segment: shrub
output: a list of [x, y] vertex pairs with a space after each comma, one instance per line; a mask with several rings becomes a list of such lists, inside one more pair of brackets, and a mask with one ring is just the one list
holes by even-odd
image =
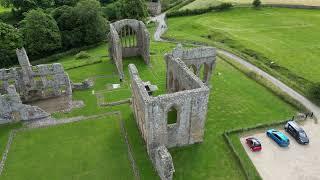
[[21, 31], [24, 37], [24, 38], [28, 52], [31, 55], [39, 56], [41, 55], [50, 53], [57, 49], [61, 48], [61, 35], [56, 21], [48, 14], [46, 14], [41, 8], [36, 10], [32, 10], [27, 13], [23, 21], [21, 21]]
[[89, 54], [85, 51], [80, 51], [79, 53], [75, 55], [75, 58], [78, 59], [84, 59], [92, 57], [89, 55], [91, 54]]
[[75, 7], [67, 6], [62, 6], [54, 10], [52, 14], [54, 18], [57, 22], [61, 32], [62, 40], [62, 45], [64, 49], [69, 49], [71, 48], [94, 44], [100, 42], [105, 39], [105, 35], [107, 34], [107, 21], [102, 15], [100, 9], [101, 7], [98, 1], [94, 0], [88, 0], [84, 1], [79, 1]]
[[179, 11], [174, 11], [167, 14], [167, 17], [173, 17], [184, 16], [197, 15], [207, 13], [213, 11], [224, 11], [229, 9], [233, 7], [234, 6], [230, 3], [222, 3], [219, 5], [215, 6], [211, 6], [207, 8], [197, 9], [192, 10], [188, 9]]
[[23, 41], [22, 36], [18, 29], [15, 28], [11, 25], [4, 23], [0, 22], [0, 68], [7, 67], [13, 65], [17, 63], [17, 61], [15, 53], [15, 49], [18, 48], [22, 47], [23, 43]]
[[252, 4], [255, 8], [257, 8], [261, 6], [261, 1], [259, 0], [254, 0]]
[[312, 91], [310, 93], [313, 98], [319, 103], [320, 101], [320, 83], [318, 83], [314, 85], [313, 86], [310, 91]]

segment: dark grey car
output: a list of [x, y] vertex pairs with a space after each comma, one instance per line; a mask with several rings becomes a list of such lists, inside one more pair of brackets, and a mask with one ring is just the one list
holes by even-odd
[[305, 144], [303, 145], [309, 144], [309, 139], [307, 135], [303, 129], [294, 121], [288, 121], [285, 126], [284, 128], [286, 131], [287, 132], [293, 137], [294, 137], [299, 144]]

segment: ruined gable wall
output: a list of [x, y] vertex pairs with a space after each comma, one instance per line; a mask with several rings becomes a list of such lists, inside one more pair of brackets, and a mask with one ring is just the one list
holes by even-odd
[[[124, 19], [110, 24], [110, 32], [108, 36], [109, 42], [109, 51], [110, 57], [115, 63], [117, 67], [119, 73], [120, 79], [121, 81], [124, 77], [122, 61], [122, 58], [128, 57], [141, 56], [146, 64], [150, 64], [150, 35], [144, 23], [141, 21], [136, 20], [132, 19]], [[121, 30], [127, 26], [131, 28], [134, 32], [136, 36], [136, 39], [137, 45], [133, 47], [123, 47], [121, 43], [121, 39], [120, 34]], [[132, 33], [131, 31], [129, 34]]]
[[216, 58], [217, 52], [216, 54], [216, 49], [212, 47], [204, 47], [189, 49], [188, 50], [184, 49], [183, 48], [181, 44], [180, 44], [172, 51], [171, 55], [175, 58], [179, 58], [190, 68], [191, 68], [198, 77], [201, 77], [200, 73], [202, 73], [201, 70], [201, 66], [203, 66], [204, 70], [204, 79], [201, 80], [207, 85], [209, 85], [213, 71], [215, 67], [216, 62]]

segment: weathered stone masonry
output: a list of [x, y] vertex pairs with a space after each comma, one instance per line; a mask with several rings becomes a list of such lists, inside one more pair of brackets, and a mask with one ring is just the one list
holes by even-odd
[[16, 120], [31, 120], [44, 118], [50, 115], [38, 107], [23, 104], [23, 103], [38, 100], [47, 99], [53, 97], [67, 96], [67, 104], [71, 106], [72, 102], [72, 86], [68, 74], [64, 72], [62, 65], [57, 63], [48, 65], [43, 65], [31, 66], [28, 57], [24, 48], [16, 50], [20, 66], [8, 69], [0, 69], [0, 94], [4, 94], [0, 98], [1, 107], [0, 108], [0, 123], [5, 123]]
[[123, 64], [122, 59], [126, 57], [142, 56], [146, 64], [149, 64], [150, 60], [150, 54], [149, 50], [150, 42], [150, 36], [148, 31], [145, 25], [142, 21], [131, 19], [124, 19], [111, 24], [110, 25], [110, 32], [108, 36], [109, 49], [109, 53], [110, 57], [116, 65], [119, 75], [120, 80], [124, 80]]
[[147, 6], [149, 13], [153, 16], [155, 16], [161, 14], [162, 7], [161, 5], [161, 1], [159, 0], [150, 0], [147, 2]]
[[[161, 179], [172, 179], [174, 170], [172, 158], [167, 148], [182, 146], [203, 142], [205, 119], [206, 121], [207, 107], [209, 96], [209, 88], [193, 73], [191, 71], [183, 61], [176, 57], [172, 53], [165, 56], [167, 67], [166, 79], [167, 85], [167, 90], [168, 94], [161, 95], [156, 97], [149, 96], [145, 87], [145, 83], [141, 79], [136, 68], [133, 64], [128, 65], [131, 78], [131, 85], [133, 97], [132, 100], [132, 104], [135, 116], [140, 132], [146, 143], [147, 147], [147, 151]], [[175, 109], [177, 113], [177, 121], [172, 124], [168, 124], [168, 114], [173, 109]], [[214, 62], [212, 67], [214, 67], [215, 60]]]
[[[211, 78], [212, 73], [214, 68], [215, 68], [216, 56], [216, 52], [215, 48], [211, 47], [204, 47], [196, 48], [188, 50], [183, 49], [182, 45], [180, 44], [173, 50], [172, 55], [175, 58], [180, 58], [199, 78], [202, 77], [200, 73], [204, 73], [202, 81], [207, 85], [209, 85]], [[203, 67], [203, 72], [201, 72], [201, 71]]]

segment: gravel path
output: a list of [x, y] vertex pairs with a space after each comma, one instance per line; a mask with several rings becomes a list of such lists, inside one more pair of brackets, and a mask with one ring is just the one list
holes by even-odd
[[[221, 54], [229, 58], [234, 61], [239, 63], [249, 69], [249, 70], [254, 72], [268, 80], [272, 83], [277, 87], [290, 96], [294, 99], [298, 101], [303, 105], [305, 106], [305, 108], [314, 113], [315, 117], [320, 120], [320, 108], [302, 95], [291, 88], [274, 77], [245, 60], [231, 53], [224, 50], [218, 49], [218, 54]], [[165, 13], [164, 13], [160, 15], [152, 18], [152, 21], [154, 21], [159, 24], [158, 25], [157, 29], [154, 35], [155, 42], [156, 41], [166, 41], [161, 38], [162, 35], [167, 31], [168, 27], [165, 21]]]

